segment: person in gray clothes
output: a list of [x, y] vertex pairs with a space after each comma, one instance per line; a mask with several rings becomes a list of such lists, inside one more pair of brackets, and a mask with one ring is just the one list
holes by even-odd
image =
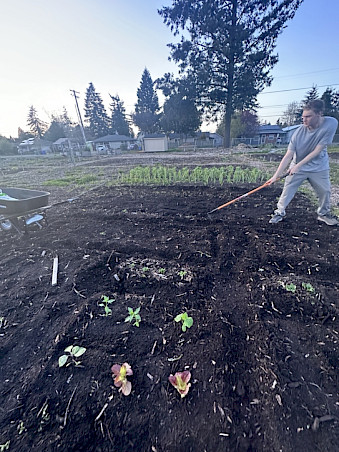
[[322, 100], [318, 99], [310, 102], [304, 106], [302, 117], [303, 124], [296, 130], [292, 137], [285, 155], [282, 159], [277, 170], [271, 179], [268, 180], [268, 185], [271, 185], [281, 177], [291, 162], [282, 193], [277, 204], [277, 208], [269, 222], [274, 224], [282, 221], [286, 214], [285, 210], [293, 198], [300, 185], [306, 180], [308, 180], [318, 197], [319, 201], [319, 206], [317, 210], [318, 216], [318, 220], [324, 222], [328, 225], [333, 226], [338, 225], [338, 220], [335, 216], [331, 215], [330, 206], [331, 187], [329, 173], [329, 160], [327, 150], [327, 145], [331, 144], [337, 128], [338, 122], [334, 117], [322, 116], [324, 104]]

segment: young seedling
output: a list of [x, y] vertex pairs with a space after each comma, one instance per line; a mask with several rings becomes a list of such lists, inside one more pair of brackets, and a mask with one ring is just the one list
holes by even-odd
[[119, 388], [119, 392], [120, 391], [126, 396], [130, 394], [132, 386], [131, 384], [132, 383], [127, 380], [127, 376], [133, 375], [133, 372], [131, 366], [127, 363], [122, 364], [124, 365], [114, 364], [111, 369], [111, 370], [113, 374], [114, 381], [114, 385]]
[[191, 377], [191, 373], [188, 371], [184, 371], [182, 372], [178, 372], [173, 376], [172, 374], [168, 377], [169, 381], [177, 390], [181, 396], [181, 398], [185, 397], [187, 394], [191, 385], [189, 381]]
[[22, 420], [21, 420], [18, 425], [17, 428], [18, 434], [20, 435], [26, 431], [27, 431], [27, 430]]
[[104, 307], [105, 314], [103, 315], [107, 317], [107, 316], [112, 315], [112, 311], [109, 307], [108, 305], [114, 302], [116, 300], [112, 299], [111, 299], [107, 296], [106, 295], [102, 295], [102, 301], [98, 305]]
[[[65, 354], [59, 357], [58, 364], [59, 362], [59, 367], [68, 366], [73, 362], [76, 366], [78, 366], [82, 363], [76, 359], [83, 355], [86, 352], [86, 348], [78, 346], [74, 346], [72, 345], [67, 347], [63, 350], [68, 354]], [[66, 363], [70, 357], [71, 362]]]
[[49, 402], [45, 401], [38, 413], [37, 416], [39, 418], [39, 423], [38, 432], [41, 432], [44, 428], [46, 425], [50, 423], [50, 415], [48, 411], [48, 403]]
[[315, 291], [314, 287], [309, 283], [306, 283], [302, 282], [302, 288], [306, 290], [307, 292], [314, 293]]
[[287, 284], [285, 285], [285, 289], [290, 292], [295, 293], [296, 289], [296, 285], [292, 283]]
[[139, 306], [135, 311], [131, 308], [129, 306], [128, 309], [129, 315], [125, 318], [125, 322], [130, 322], [130, 323], [134, 322], [133, 325], [137, 327], [139, 327], [141, 319], [141, 318], [140, 314], [139, 316], [140, 308]]
[[188, 316], [187, 312], [179, 314], [174, 318], [175, 322], [182, 322], [182, 331], [186, 333], [186, 329], [191, 327], [193, 324], [193, 318]]
[[164, 269], [166, 268], [160, 268], [158, 271], [159, 274], [164, 274], [166, 270]]
[[180, 270], [178, 273], [178, 274], [182, 280], [183, 279], [184, 279], [187, 273], [188, 272], [184, 270]]
[[6, 443], [2, 444], [0, 444], [0, 452], [3, 452], [9, 450], [10, 445], [10, 441], [9, 439]]

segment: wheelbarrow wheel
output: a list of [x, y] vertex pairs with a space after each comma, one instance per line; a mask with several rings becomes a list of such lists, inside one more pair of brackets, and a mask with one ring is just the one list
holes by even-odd
[[21, 232], [20, 225], [21, 222], [20, 222], [19, 218], [15, 217], [13, 217], [13, 218], [1, 221], [0, 226], [3, 231], [10, 231], [14, 229], [18, 232]]
[[11, 221], [9, 220], [5, 220], [0, 223], [0, 225], [1, 229], [6, 232], [6, 231], [10, 231], [11, 230], [13, 226]]

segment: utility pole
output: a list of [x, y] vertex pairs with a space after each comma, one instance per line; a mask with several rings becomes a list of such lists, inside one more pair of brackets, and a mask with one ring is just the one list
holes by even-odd
[[85, 146], [87, 141], [88, 140], [86, 140], [84, 128], [82, 119], [80, 111], [78, 104], [78, 100], [77, 102], [79, 92], [77, 92], [74, 90], [70, 90], [73, 96], [74, 96], [76, 107], [79, 124], [82, 134]]

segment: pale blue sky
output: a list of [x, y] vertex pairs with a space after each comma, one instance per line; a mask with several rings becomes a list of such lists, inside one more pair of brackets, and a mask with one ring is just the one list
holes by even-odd
[[[176, 72], [176, 65], [168, 61], [169, 51], [166, 44], [173, 41], [173, 36], [158, 14], [157, 9], [172, 3], [168, 0], [1, 0], [0, 55], [2, 69], [0, 77], [0, 134], [16, 136], [18, 126], [25, 130], [29, 107], [33, 104], [42, 119], [48, 121], [51, 114], [61, 112], [64, 105], [72, 118], [76, 118], [74, 102], [69, 90], [74, 89], [80, 92], [79, 104], [82, 109], [86, 89], [91, 81], [102, 97], [108, 111], [110, 94], [118, 94], [125, 104], [127, 112], [131, 112], [137, 99], [136, 94], [144, 67], [149, 68], [153, 80], [167, 72]], [[275, 79], [272, 85], [264, 92], [318, 85], [338, 84], [335, 88], [339, 89], [338, 29], [339, 0], [305, 0], [295, 16], [278, 40], [277, 50], [280, 60], [273, 72]], [[259, 98], [260, 104], [266, 107], [259, 110], [261, 118], [274, 123], [289, 102], [302, 100], [307, 90], [272, 94], [261, 94]], [[271, 105], [281, 105], [281, 107], [266, 108]], [[319, 89], [321, 94], [325, 87]]]

